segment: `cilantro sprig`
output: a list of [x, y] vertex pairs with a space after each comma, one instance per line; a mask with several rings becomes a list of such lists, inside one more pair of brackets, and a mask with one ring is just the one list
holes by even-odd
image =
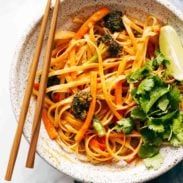
[[[164, 133], [168, 130], [172, 129], [174, 141], [172, 141], [169, 138], [171, 144], [178, 144], [183, 143], [183, 118], [179, 117], [180, 113], [179, 108], [180, 97], [180, 93], [176, 86], [171, 86], [165, 83], [159, 78], [156, 76], [150, 76], [141, 81], [136, 90], [133, 94], [134, 99], [137, 101], [138, 106], [131, 111], [131, 119], [137, 119], [141, 121], [142, 127], [144, 126], [148, 129], [148, 133], [154, 141], [158, 140], [159, 141], [167, 140], [168, 142], [168, 137], [165, 139]], [[152, 140], [147, 140], [147, 133], [142, 133], [142, 136], [144, 136], [144, 142], [139, 152], [139, 156], [143, 158], [149, 158], [156, 154], [159, 150], [159, 145], [152, 145]], [[175, 126], [179, 126], [181, 130], [176, 130]], [[149, 148], [150, 150], [152, 154], [149, 153]], [[176, 137], [176, 142], [175, 140]]]
[[131, 112], [131, 119], [139, 121], [141, 126], [140, 131], [143, 139], [143, 143], [138, 153], [141, 158], [151, 158], [157, 155], [159, 152], [161, 144], [165, 141], [175, 146], [183, 145], [183, 115], [179, 109], [179, 105], [181, 97], [179, 89], [174, 85], [166, 84], [163, 79], [156, 75], [151, 73], [156, 70], [161, 66], [168, 69], [169, 62], [160, 52], [156, 52], [156, 57], [152, 60], [148, 61], [146, 65], [140, 69], [132, 73], [128, 77], [128, 83], [137, 83], [137, 87], [132, 91], [132, 98], [136, 101], [137, 105]]
[[[139, 150], [138, 155], [143, 159], [145, 164], [148, 168], [152, 168], [157, 169], [163, 161], [161, 156], [159, 153], [161, 145], [165, 142], [177, 147], [178, 146], [183, 145], [183, 112], [180, 112], [179, 106], [181, 99], [181, 95], [176, 83], [172, 85], [166, 83], [165, 80], [168, 75], [169, 77], [169, 62], [160, 51], [156, 51], [156, 56], [154, 59], [147, 61], [145, 65], [141, 68], [130, 74], [127, 78], [127, 83], [135, 83], [134, 86], [137, 86], [132, 90], [131, 94], [133, 98], [137, 105], [131, 112], [129, 118], [124, 118], [118, 121], [114, 129], [118, 132], [122, 132], [126, 134], [130, 134], [135, 127], [141, 134], [143, 142]], [[163, 75], [160, 76], [155, 73], [159, 68], [163, 69]], [[137, 126], [134, 124], [138, 124]]]
[[131, 133], [134, 128], [134, 123], [132, 119], [130, 118], [124, 118], [120, 120], [117, 122], [117, 124], [114, 129], [118, 132], [122, 132], [126, 134], [127, 134]]
[[145, 65], [141, 68], [131, 73], [127, 78], [128, 82], [131, 83], [136, 83], [149, 76], [152, 74], [152, 71], [157, 70], [160, 66], [166, 68], [165, 71], [165, 75], [168, 75], [170, 71], [169, 72], [169, 67], [170, 63], [165, 57], [158, 49], [155, 53], [155, 58], [151, 59], [153, 60], [148, 60]]

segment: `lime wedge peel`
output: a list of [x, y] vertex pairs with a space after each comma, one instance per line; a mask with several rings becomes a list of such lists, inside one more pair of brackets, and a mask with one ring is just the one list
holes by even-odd
[[180, 81], [183, 80], [183, 48], [179, 37], [178, 36], [177, 32], [175, 30], [172, 26], [166, 25], [168, 26], [163, 26], [160, 31], [159, 43], [160, 49], [160, 50], [167, 59], [170, 60], [170, 70], [175, 79]]

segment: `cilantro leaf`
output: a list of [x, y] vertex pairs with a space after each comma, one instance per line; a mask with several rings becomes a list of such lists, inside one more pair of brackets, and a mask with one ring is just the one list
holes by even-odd
[[149, 68], [144, 66], [145, 67], [143, 67], [140, 69], [136, 70], [136, 71], [131, 73], [127, 78], [128, 83], [135, 83], [141, 80], [145, 77], [149, 75], [150, 71], [150, 69]]
[[146, 115], [140, 107], [135, 107], [131, 112], [131, 117], [134, 119], [145, 120], [146, 119]]
[[175, 86], [174, 86], [170, 88], [169, 97], [170, 102], [172, 110], [173, 109], [177, 109], [179, 107], [179, 103], [181, 98], [179, 89]]
[[154, 132], [161, 133], [165, 131], [164, 126], [162, 124], [158, 124], [148, 123], [148, 128], [154, 131]]
[[154, 70], [158, 69], [159, 66], [163, 66], [167, 68], [170, 63], [169, 60], [167, 60], [163, 54], [158, 50], [155, 51], [155, 56], [157, 56], [148, 62], [149, 68], [150, 66], [152, 70]]
[[155, 53], [156, 57], [152, 60], [148, 61], [144, 66], [144, 67], [141, 68], [132, 73], [127, 77], [127, 81], [130, 83], [135, 83], [150, 75], [151, 71], [155, 70], [160, 66], [162, 65], [166, 67], [166, 69], [169, 64], [170, 63], [160, 51], [156, 51]]
[[134, 100], [138, 105], [139, 102], [139, 96], [137, 94], [137, 88], [133, 88], [135, 89], [132, 89], [131, 94]]
[[[172, 131], [175, 137], [180, 143], [181, 144], [183, 144], [183, 114], [181, 113], [179, 113], [178, 117], [173, 120], [172, 127]], [[175, 139], [174, 140], [175, 142]]]
[[167, 60], [163, 54], [158, 50], [156, 51], [155, 52], [156, 57], [153, 61], [155, 66], [156, 64], [156, 66], [165, 65], [166, 66], [170, 63], [169, 60]]
[[147, 118], [150, 119], [148, 120], [152, 122], [151, 123], [155, 124], [159, 124], [164, 123], [168, 121], [171, 122], [172, 118], [177, 114], [177, 110], [175, 111], [170, 112], [167, 114], [157, 118], [151, 117]]
[[154, 80], [151, 78], [146, 78], [148, 79], [144, 79], [140, 84], [138, 87], [137, 94], [143, 94], [147, 91], [150, 91], [154, 86]]
[[170, 141], [171, 137], [172, 139], [172, 133], [173, 135], [172, 131], [169, 126], [167, 127], [166, 125], [165, 132], [163, 134], [162, 138], [166, 140]]
[[[183, 131], [182, 131], [177, 134], [177, 138], [183, 145]], [[182, 127], [182, 129], [183, 129], [183, 128]]]
[[147, 144], [143, 144], [140, 148], [138, 154], [140, 157], [144, 159], [145, 158], [149, 158], [154, 156], [159, 153], [159, 147], [153, 145]]
[[152, 169], [156, 170], [160, 167], [163, 162], [163, 158], [161, 154], [159, 152], [158, 154], [150, 158], [147, 158], [143, 160], [145, 165], [148, 169]]
[[155, 86], [158, 87], [167, 87], [167, 84], [165, 83], [164, 82], [161, 78], [157, 76], [154, 76], [152, 77], [155, 83]]
[[162, 98], [158, 101], [158, 105], [159, 109], [162, 109], [160, 110], [165, 111], [167, 109], [169, 102], [169, 101], [166, 96]]
[[170, 111], [167, 109], [164, 111], [163, 111], [160, 109], [158, 108], [157, 110], [157, 106], [153, 106], [155, 107], [151, 108], [151, 111], [147, 114], [150, 116], [156, 117], [160, 117], [168, 113]]
[[169, 92], [169, 88], [162, 87], [158, 87], [156, 88], [149, 93], [149, 98], [148, 98], [145, 96], [144, 96], [140, 98], [140, 102], [141, 106], [145, 113], [148, 113], [153, 105], [155, 104], [158, 99], [164, 95]]
[[183, 118], [182, 113], [178, 113], [180, 114], [177, 116], [178, 117], [174, 119], [173, 122], [172, 126], [172, 130], [174, 134], [177, 134], [183, 131]]
[[130, 118], [125, 118], [121, 119], [121, 120], [117, 122], [117, 124], [114, 129], [118, 132], [122, 132], [121, 131], [126, 134], [127, 134], [131, 133], [134, 128], [134, 123], [132, 119]]
[[162, 142], [162, 139], [160, 135], [156, 133], [152, 130], [148, 128], [144, 128], [140, 130], [140, 132], [142, 136], [143, 140], [145, 144], [152, 144], [150, 145], [160, 146]]
[[180, 141], [179, 140], [176, 136], [172, 136], [171, 141], [170, 139], [170, 144], [174, 146], [174, 147], [178, 147], [182, 145], [183, 145], [183, 143]]

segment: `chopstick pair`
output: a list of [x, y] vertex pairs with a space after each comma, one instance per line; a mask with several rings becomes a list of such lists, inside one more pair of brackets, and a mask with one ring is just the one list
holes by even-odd
[[[5, 180], [9, 181], [11, 180], [18, 152], [25, 122], [26, 117], [28, 110], [31, 96], [34, 82], [38, 65], [40, 55], [46, 30], [49, 15], [51, 3], [51, 0], [48, 0], [45, 10], [38, 39], [34, 55], [30, 69], [30, 73], [29, 75], [27, 84], [19, 117], [18, 124], [16, 132], [11, 150], [8, 164], [5, 177]], [[47, 44], [46, 49], [43, 65], [43, 70], [40, 83], [39, 92], [36, 105], [34, 117], [33, 121], [32, 132], [31, 140], [29, 149], [26, 163], [26, 167], [31, 168], [34, 166], [35, 153], [39, 134], [41, 122], [41, 116], [44, 99], [45, 92], [51, 58], [51, 52], [56, 28], [59, 6], [60, 0], [56, 0], [54, 7], [50, 30]]]

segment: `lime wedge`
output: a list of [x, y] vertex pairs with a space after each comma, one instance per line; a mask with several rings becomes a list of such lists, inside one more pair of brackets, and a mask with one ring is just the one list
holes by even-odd
[[180, 80], [178, 81], [183, 80], [183, 48], [180, 40], [177, 33], [174, 28], [168, 25], [167, 26], [163, 26], [160, 31], [160, 35], [159, 40], [160, 50], [169, 61], [170, 59], [170, 70], [175, 79]]

